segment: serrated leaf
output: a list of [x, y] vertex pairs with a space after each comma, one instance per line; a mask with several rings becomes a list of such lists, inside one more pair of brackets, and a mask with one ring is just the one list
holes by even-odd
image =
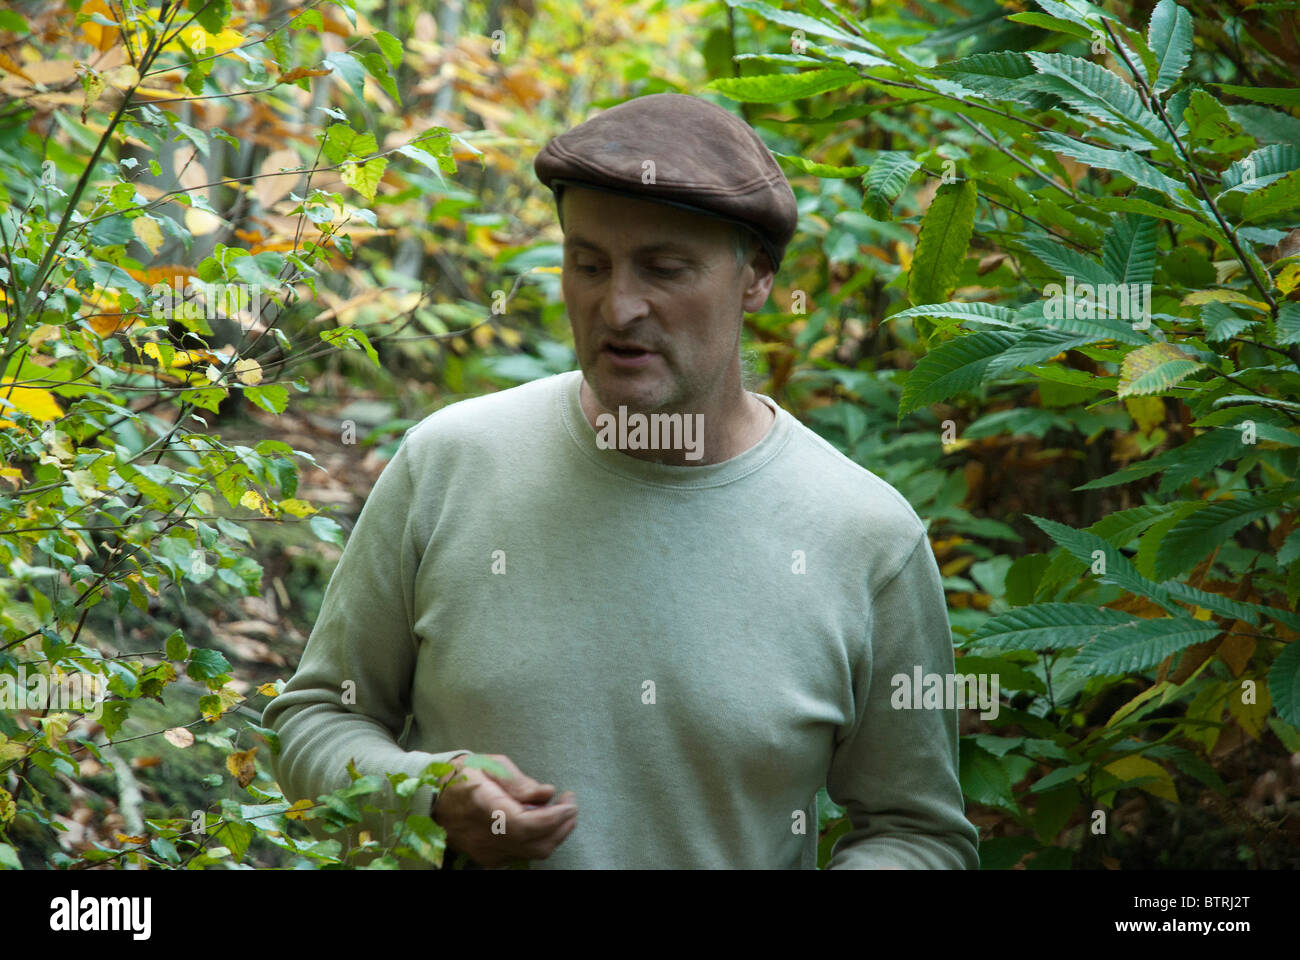
[[1138, 618], [1122, 611], [1086, 604], [1048, 602], [1029, 605], [998, 616], [984, 622], [970, 638], [980, 649], [999, 650], [1064, 650], [1078, 647], [1115, 628], [1132, 622]]
[[940, 345], [922, 357], [910, 373], [902, 391], [899, 408], [899, 418], [922, 406], [942, 400], [962, 391], [972, 389], [981, 382], [985, 369], [996, 355], [1007, 349], [1019, 339], [1018, 335], [996, 331], [989, 331], [961, 336]]
[[1205, 362], [1190, 357], [1175, 345], [1167, 342], [1156, 342], [1137, 348], [1126, 355], [1122, 363], [1117, 395], [1121, 397], [1155, 394], [1167, 391], [1182, 380], [1208, 366]]
[[978, 190], [972, 180], [941, 184], [923, 218], [915, 254], [908, 278], [908, 297], [913, 304], [939, 303], [947, 300], [956, 284], [972, 235]]
[[891, 315], [888, 320], [910, 319], [918, 317], [939, 318], [982, 323], [1002, 328], [1013, 328], [1018, 325], [1014, 322], [1015, 314], [1010, 308], [983, 302], [966, 302], [954, 301], [941, 304], [926, 304], [912, 307]]
[[1293, 727], [1300, 727], [1300, 641], [1293, 640], [1276, 656], [1268, 674], [1268, 688], [1275, 708], [1280, 718]]
[[1264, 494], [1207, 502], [1183, 518], [1163, 536], [1156, 553], [1154, 573], [1156, 578], [1163, 580], [1186, 572], [1217, 547], [1227, 542], [1242, 527], [1276, 510], [1282, 505], [1300, 495], [1292, 484], [1279, 490]]
[[1156, 261], [1158, 220], [1150, 217], [1127, 214], [1114, 219], [1103, 241], [1103, 262], [1107, 272], [1124, 284], [1148, 284], [1153, 280]]
[[730, 99], [742, 102], [761, 103], [780, 102], [805, 98], [849, 86], [862, 81], [856, 72], [842, 69], [818, 69], [799, 73], [771, 74], [745, 77], [719, 78], [707, 84], [707, 89], [715, 90]]
[[1293, 170], [1258, 190], [1248, 193], [1242, 202], [1241, 219], [1248, 221], [1270, 219], [1287, 212], [1300, 208], [1300, 169]]
[[1023, 78], [1015, 83], [1023, 88], [1038, 90], [1058, 97], [1078, 112], [1101, 121], [1120, 125], [1140, 135], [1154, 145], [1159, 145], [1167, 139], [1167, 132], [1158, 117], [1143, 104], [1136, 90], [1114, 73], [1091, 61], [1062, 54], [1030, 51], [1026, 54], [1038, 72], [1035, 76]]
[[189, 662], [186, 669], [186, 674], [192, 679], [203, 681], [214, 679], [227, 673], [231, 665], [222, 653], [213, 649], [199, 648], [192, 650]]
[[878, 220], [887, 220], [891, 218], [893, 205], [912, 176], [920, 165], [911, 154], [903, 151], [882, 151], [875, 159], [868, 170], [863, 182], [864, 191], [862, 209], [869, 216]]
[[1073, 276], [1077, 282], [1084, 282], [1095, 285], [1117, 283], [1120, 279], [1104, 265], [1065, 244], [1058, 236], [1029, 235], [1019, 238], [1021, 245], [1037, 258], [1063, 278]]
[[1169, 655], [1192, 645], [1214, 639], [1222, 631], [1216, 624], [1185, 617], [1140, 619], [1106, 633], [1084, 647], [1072, 662], [1072, 667], [1089, 676], [1141, 672], [1158, 664]]
[[1159, 64], [1159, 70], [1151, 85], [1156, 92], [1162, 92], [1168, 89], [1180, 78], [1190, 59], [1193, 45], [1193, 25], [1190, 13], [1172, 0], [1160, 0], [1151, 15], [1148, 33], [1148, 43]]

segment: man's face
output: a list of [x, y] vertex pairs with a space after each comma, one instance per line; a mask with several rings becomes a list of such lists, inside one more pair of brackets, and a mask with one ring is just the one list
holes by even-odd
[[761, 253], [738, 268], [729, 224], [659, 203], [570, 186], [562, 194], [565, 233], [562, 289], [573, 330], [578, 361], [585, 379], [603, 408], [614, 412], [621, 404], [633, 411], [689, 412], [720, 407], [733, 391], [742, 399], [738, 350], [742, 314], [760, 309], [770, 292], [773, 276]]

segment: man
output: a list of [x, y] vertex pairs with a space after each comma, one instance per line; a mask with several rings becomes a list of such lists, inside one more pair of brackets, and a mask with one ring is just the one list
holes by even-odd
[[[953, 670], [953, 650], [939, 575], [922, 523], [900, 495], [763, 397], [744, 391], [738, 357], [741, 320], [764, 305], [797, 219], [793, 193], [771, 154], [748, 126], [722, 108], [688, 96], [660, 93], [615, 106], [550, 142], [534, 161], [538, 177], [555, 192], [565, 234], [563, 288], [580, 370], [448, 406], [413, 427], [377, 482], [338, 565], [297, 673], [266, 712], [283, 743], [275, 771], [288, 797], [310, 797], [343, 784], [349, 758], [362, 773], [418, 772], [437, 759], [458, 766], [431, 808], [452, 849], [485, 867], [526, 859], [532, 867], [815, 868], [818, 790], [824, 784], [852, 819], [831, 867], [977, 867], [977, 831], [963, 816], [953, 710], [893, 710], [891, 677]], [[508, 775], [463, 765], [470, 751], [494, 756]], [[435, 800], [427, 786], [414, 799], [421, 810]], [[409, 714], [408, 741], [395, 743]]]

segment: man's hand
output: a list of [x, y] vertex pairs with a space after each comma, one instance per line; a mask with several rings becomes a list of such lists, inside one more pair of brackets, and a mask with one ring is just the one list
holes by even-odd
[[541, 784], [522, 773], [508, 757], [501, 755], [485, 755], [511, 772], [509, 776], [498, 777], [485, 770], [464, 766], [465, 755], [453, 759], [456, 770], [434, 804], [433, 818], [446, 832], [448, 844], [482, 866], [491, 867], [502, 866], [515, 859], [540, 860], [548, 857], [576, 826], [577, 805], [574, 793], [566, 792], [550, 803], [556, 788], [549, 784]]

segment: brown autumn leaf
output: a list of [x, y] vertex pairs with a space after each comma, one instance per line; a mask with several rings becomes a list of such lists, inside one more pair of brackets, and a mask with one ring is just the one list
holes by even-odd
[[254, 757], [259, 748], [255, 746], [248, 750], [231, 754], [226, 759], [226, 768], [236, 779], [240, 787], [246, 787], [256, 778], [256, 769]]
[[170, 743], [180, 749], [185, 749], [193, 745], [195, 741], [193, 733], [187, 727], [174, 727], [165, 731], [164, 738]]
[[280, 76], [277, 82], [282, 84], [287, 83], [294, 82], [300, 79], [327, 76], [333, 71], [320, 68], [296, 67], [285, 73]]

